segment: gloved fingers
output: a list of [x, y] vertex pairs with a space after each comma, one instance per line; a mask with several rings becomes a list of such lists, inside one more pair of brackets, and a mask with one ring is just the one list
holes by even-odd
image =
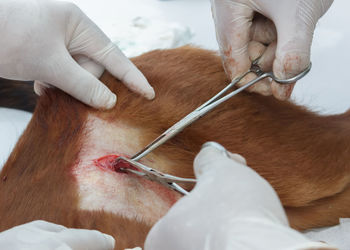
[[228, 151], [227, 150], [228, 157], [237, 162], [243, 165], [247, 165], [246, 159], [242, 156], [239, 154], [235, 154]]
[[56, 224], [41, 220], [36, 220], [38, 221], [33, 221], [24, 225], [26, 227], [33, 228], [33, 227], [37, 229], [46, 231], [48, 232], [57, 233], [67, 229], [67, 228], [61, 225]]
[[[276, 55], [275, 59], [273, 63], [273, 72], [275, 76], [281, 79], [284, 79], [292, 77], [298, 74], [307, 68], [310, 63], [310, 48], [307, 48], [306, 51], [285, 51], [285, 49], [281, 49], [278, 44], [277, 46]], [[272, 92], [275, 97], [280, 100], [284, 100], [288, 99], [291, 95], [295, 84], [279, 84], [273, 81], [272, 84]]]
[[256, 41], [264, 44], [267, 45], [277, 40], [277, 33], [276, 28], [273, 22], [269, 19], [258, 13], [255, 13], [252, 25], [250, 32], [250, 37], [252, 41]]
[[281, 84], [274, 81], [272, 81], [271, 85], [271, 89], [274, 96], [278, 99], [282, 101], [286, 100], [290, 98], [292, 93], [295, 86], [295, 83], [285, 84]]
[[[296, 83], [288, 84], [281, 84], [274, 81], [269, 81], [271, 79], [267, 78], [259, 82], [248, 89], [248, 91], [258, 93], [263, 95], [268, 96], [272, 94], [277, 98], [281, 100], [285, 100], [290, 97], [294, 87]], [[264, 72], [268, 72], [272, 70], [275, 58], [276, 49], [277, 45], [277, 42], [273, 42], [263, 51], [261, 48], [259, 52], [257, 46], [261, 47], [255, 40], [249, 44], [253, 44], [250, 47], [251, 59], [257, 57], [262, 50], [263, 52], [258, 60], [258, 65]], [[250, 74], [243, 80], [247, 82], [253, 79], [256, 75]]]
[[37, 80], [34, 83], [34, 92], [39, 96], [40, 96], [44, 93], [45, 89], [50, 88], [52, 87], [48, 84]]
[[143, 96], [148, 99], [152, 99], [156, 96], [154, 90], [140, 71], [136, 67], [120, 50], [117, 46], [110, 41], [110, 40], [85, 14], [81, 13], [79, 17], [80, 21], [69, 44], [68, 49], [70, 53], [74, 55], [78, 54], [82, 54], [94, 60], [104, 67], [113, 75], [120, 80], [131, 90]]
[[217, 39], [224, 64], [225, 70], [229, 77], [233, 79], [244, 73], [250, 68], [251, 64], [248, 53], [248, 44], [250, 40], [250, 31], [253, 15], [253, 10], [247, 5], [233, 1], [226, 1], [212, 0], [212, 10], [216, 28]]
[[[269, 43], [276, 39], [276, 32], [273, 23], [269, 20], [257, 17], [253, 32], [252, 29], [251, 23], [253, 15], [253, 11], [251, 7], [240, 3], [227, 1], [225, 3], [214, 0], [212, 0], [213, 13], [216, 26], [217, 38], [223, 59], [226, 73], [233, 79], [238, 76], [246, 72], [251, 67], [251, 62], [263, 55], [266, 49], [263, 43]], [[272, 94], [271, 83], [270, 79], [264, 79], [247, 89], [248, 91], [258, 93], [267, 96]], [[256, 78], [255, 74], [251, 73], [244, 77], [237, 85], [239, 87], [243, 86], [248, 82]], [[250, 42], [251, 38], [255, 38], [256, 40]]]
[[[110, 91], [107, 87], [90, 73], [77, 64], [67, 52], [67, 55], [62, 58], [59, 58], [47, 66], [50, 67], [54, 67], [56, 72], [57, 76], [46, 75], [46, 79], [42, 79], [69, 94], [79, 100], [88, 105], [98, 109], [110, 109], [114, 107], [116, 103], [117, 98], [115, 94]], [[53, 70], [47, 70], [48, 73]]]
[[83, 68], [89, 72], [97, 78], [100, 78], [105, 70], [103, 66], [97, 63], [91, 59], [83, 55], [77, 55], [73, 56], [74, 60]]
[[[262, 94], [260, 95], [268, 96], [272, 94], [271, 85], [269, 78], [267, 78], [260, 80], [260, 81], [248, 88], [246, 90], [250, 92], [257, 93]], [[242, 79], [238, 85], [242, 86], [249, 82], [253, 80], [257, 77], [256, 74], [252, 73], [249, 73]]]
[[101, 62], [106, 68], [109, 72], [122, 81], [126, 86], [128, 88], [133, 91], [150, 100], [155, 99], [155, 92], [153, 88], [148, 82], [148, 81], [145, 77], [141, 72], [115, 45], [111, 43], [109, 46], [113, 47], [110, 51]]
[[[276, 42], [271, 43], [267, 48], [263, 44], [256, 41], [252, 41], [249, 45], [250, 60], [254, 61], [254, 60], [258, 59], [257, 63], [262, 70], [266, 72], [272, 71], [272, 66], [274, 58], [275, 58]], [[268, 96], [272, 95], [272, 87], [270, 78], [265, 78], [247, 89], [247, 91], [262, 94], [260, 95]], [[249, 73], [241, 82], [248, 82], [258, 77], [254, 73]]]
[[[260, 58], [265, 54], [266, 48], [262, 43], [255, 41], [251, 41], [248, 46], [249, 58], [252, 62]], [[261, 94], [267, 96], [272, 94], [270, 80], [266, 78], [260, 81], [247, 89], [247, 91]], [[256, 76], [254, 73], [250, 73], [242, 79], [238, 85], [241, 86], [250, 81], [256, 78]]]
[[258, 63], [259, 67], [265, 72], [269, 72], [272, 71], [273, 64], [274, 58], [275, 60], [275, 55], [277, 44], [277, 42], [275, 41], [268, 46], [260, 58], [259, 57]]
[[221, 149], [220, 148], [220, 143], [218, 147], [210, 145], [203, 148], [201, 150], [197, 155], [194, 161], [194, 170], [196, 178], [200, 178], [203, 174], [218, 170], [218, 168], [227, 167], [235, 167], [235, 165], [242, 165], [242, 162], [245, 162], [245, 159], [243, 157], [236, 154], [229, 154]]
[[263, 55], [267, 48], [265, 45], [260, 42], [254, 41], [250, 41], [248, 45], [248, 52], [250, 61], [254, 61], [261, 57]]
[[[278, 34], [278, 39], [275, 57], [273, 64], [273, 72], [275, 76], [281, 79], [289, 78], [294, 76], [305, 70], [310, 63], [310, 52], [315, 26], [318, 19], [323, 13], [320, 12], [320, 1], [312, 1], [308, 2], [302, 1], [301, 4], [305, 4], [308, 8], [303, 8], [299, 10], [300, 14], [300, 19], [297, 24], [293, 25], [286, 21], [276, 22], [276, 26]], [[275, 83], [272, 83], [272, 92], [275, 97], [280, 100], [285, 100], [289, 98], [292, 92], [294, 85], [283, 85]]]
[[[312, 32], [308, 30], [302, 30], [301, 28], [300, 33], [305, 32], [301, 37], [290, 37], [287, 35], [281, 36], [277, 44], [275, 58], [273, 62], [273, 72], [275, 76], [281, 79], [284, 79], [292, 77], [298, 74], [307, 68], [310, 63], [310, 50], [312, 39]], [[295, 84], [291, 84], [283, 85], [273, 81], [272, 84], [272, 92], [275, 97], [280, 100], [284, 100], [288, 99], [291, 95]], [[283, 29], [286, 33], [285, 29], [289, 29], [289, 27], [282, 26], [283, 27], [278, 27], [278, 30]]]
[[100, 232], [95, 230], [75, 229], [68, 229], [59, 233], [54, 237], [63, 242], [70, 247], [75, 250], [93, 250], [97, 249], [102, 250], [113, 250], [115, 243], [115, 239], [111, 236]]
[[18, 243], [18, 246], [32, 246], [30, 249], [37, 249], [34, 247], [45, 247], [45, 249], [63, 249], [86, 250], [93, 250], [97, 249], [106, 250], [114, 249], [115, 241], [113, 237], [94, 230], [76, 229], [68, 229], [64, 226], [40, 220], [37, 220], [8, 230], [8, 232], [14, 232], [18, 238], [13, 238], [14, 243]]

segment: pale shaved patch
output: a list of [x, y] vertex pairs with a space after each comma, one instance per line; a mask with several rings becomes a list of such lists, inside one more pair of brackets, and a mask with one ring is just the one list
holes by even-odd
[[[142, 129], [133, 127], [120, 123], [111, 123], [104, 121], [93, 115], [89, 115], [86, 128], [86, 134], [78, 164], [73, 167], [73, 173], [78, 184], [79, 204], [80, 209], [91, 211], [104, 211], [113, 213], [117, 215], [148, 223], [153, 223], [166, 213], [170, 207], [180, 196], [176, 193], [157, 183], [149, 181], [131, 174], [119, 173], [109, 170], [104, 170], [98, 167], [94, 164], [94, 160], [106, 155], [115, 154], [131, 155], [141, 148], [141, 144], [138, 138], [142, 138]], [[152, 162], [163, 162], [164, 160], [152, 157]]]

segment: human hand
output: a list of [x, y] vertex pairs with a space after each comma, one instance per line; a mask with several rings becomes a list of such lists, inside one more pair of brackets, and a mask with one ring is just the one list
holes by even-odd
[[50, 250], [54, 249], [65, 250], [110, 250], [114, 249], [115, 242], [114, 238], [109, 235], [93, 230], [77, 229], [69, 229], [63, 226], [43, 221], [35, 221], [21, 225], [0, 233], [0, 248], [10, 250]]
[[[334, 0], [229, 0], [211, 0], [212, 6], [212, 10], [216, 28], [217, 39], [224, 64], [226, 72], [231, 79], [233, 79], [241, 75], [249, 69], [253, 60], [259, 59], [259, 66], [265, 71], [273, 71], [276, 77], [283, 79], [293, 77], [305, 69], [310, 64], [310, 49], [313, 37], [314, 30], [319, 19], [329, 8]], [[264, 95], [272, 95], [281, 100], [285, 100], [290, 97], [295, 84], [282, 85], [268, 79], [265, 79], [247, 89]], [[242, 80], [240, 85], [243, 85], [252, 79], [256, 77], [252, 72]]]
[[103, 72], [104, 68], [125, 84], [129, 89], [142, 95], [148, 99], [153, 99], [155, 95], [154, 91], [144, 76], [135, 66], [85, 14], [75, 5], [67, 2], [47, 0], [1, 0], [0, 5], [0, 77], [17, 80], [36, 80], [34, 89], [37, 94], [41, 94], [44, 88], [50, 85], [57, 87], [88, 105], [96, 108], [109, 109], [116, 104], [116, 95], [109, 90], [104, 84], [97, 79]]
[[296, 231], [289, 227], [288, 221], [278, 197], [276, 193], [270, 185], [252, 169], [246, 166], [244, 158], [238, 155], [229, 153], [220, 145], [211, 143], [211, 145], [203, 148], [197, 156], [194, 162], [194, 169], [197, 180], [196, 186], [189, 194], [178, 201], [160, 221], [156, 223], [148, 235], [145, 244], [145, 250], [159, 250], [164, 249], [173, 250], [180, 249], [184, 250], [191, 249], [262, 249], [288, 249], [292, 250], [323, 249], [331, 249], [326, 244], [312, 242]]

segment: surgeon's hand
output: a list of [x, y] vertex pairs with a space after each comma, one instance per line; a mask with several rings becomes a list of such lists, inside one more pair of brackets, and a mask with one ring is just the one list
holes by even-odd
[[41, 94], [44, 88], [52, 85], [62, 90], [88, 105], [96, 108], [109, 109], [116, 104], [116, 96], [102, 83], [97, 78], [101, 76], [105, 68], [117, 78], [121, 80], [128, 88], [140, 94], [148, 99], [153, 99], [155, 95], [154, 91], [144, 76], [135, 66], [85, 14], [75, 5], [67, 2], [47, 0], [1, 0], [0, 5], [0, 77], [17, 80], [37, 80], [35, 84], [35, 90], [37, 94]]
[[270, 185], [252, 169], [246, 166], [245, 160], [241, 156], [230, 153], [217, 144], [203, 148], [196, 158], [194, 164], [194, 169], [197, 180], [196, 186], [189, 194], [178, 201], [169, 211], [151, 230], [145, 242], [145, 250], [176, 250], [205, 249], [209, 250], [224, 249], [237, 249], [282, 250], [287, 249], [291, 250], [324, 249], [334, 249], [322, 243], [312, 242], [296, 231], [289, 227], [288, 221], [278, 197], [276, 193]]
[[69, 229], [63, 226], [43, 221], [34, 221], [29, 223], [15, 227], [0, 233], [0, 249], [15, 250], [51, 250], [55, 249], [60, 250], [110, 250], [114, 249], [115, 242], [114, 238], [106, 234], [104, 234], [94, 230], [74, 229]]
[[[216, 28], [217, 39], [223, 60], [226, 72], [231, 79], [233, 79], [247, 71], [250, 67], [252, 61], [260, 57], [259, 64], [264, 71], [273, 71], [276, 77], [283, 79], [295, 76], [306, 68], [310, 62], [310, 49], [316, 24], [321, 16], [328, 10], [334, 0], [211, 0], [212, 6], [212, 10]], [[280, 100], [284, 100], [290, 97], [295, 84], [287, 85], [281, 85], [275, 82], [270, 83], [269, 79], [266, 79], [248, 89], [251, 91], [266, 95], [273, 95]], [[243, 84], [255, 77], [252, 73], [240, 82], [242, 86]]]

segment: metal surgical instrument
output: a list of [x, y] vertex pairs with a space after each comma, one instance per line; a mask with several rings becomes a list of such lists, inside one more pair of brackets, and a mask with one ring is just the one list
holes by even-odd
[[131, 168], [125, 168], [121, 170], [126, 171], [132, 173], [149, 180], [158, 182], [164, 185], [169, 188], [174, 190], [184, 195], [188, 195], [188, 192], [176, 183], [183, 183], [181, 184], [191, 183], [195, 184], [196, 180], [195, 179], [187, 178], [183, 178], [163, 173], [157, 170], [151, 168], [139, 162], [124, 157], [120, 157], [116, 159], [118, 160], [116, 161], [124, 161], [128, 163], [137, 169], [138, 170], [129, 169]]
[[[299, 74], [291, 78], [285, 79], [279, 79], [271, 72], [263, 72], [255, 61], [250, 68], [246, 73], [235, 79], [217, 94], [178, 122], [168, 129], [143, 149], [136, 154], [130, 159], [137, 161], [148, 154], [183, 130], [185, 128], [203, 116], [222, 103], [258, 82], [263, 79], [268, 77], [280, 84], [289, 84], [293, 83], [302, 78], [310, 71], [311, 67], [311, 62], [306, 69]], [[245, 77], [248, 73], [255, 73], [257, 77], [243, 86], [239, 88], [224, 96], [223, 96], [226, 92], [232, 88]]]
[[[279, 79], [271, 72], [263, 72], [255, 60], [250, 69], [242, 75], [235, 79], [223, 89], [209, 100], [187, 115], [168, 129], [143, 149], [136, 154], [130, 159], [128, 159], [121, 157], [116, 160], [124, 160], [141, 171], [141, 172], [127, 168], [122, 170], [142, 176], [154, 181], [157, 181], [183, 194], [187, 194], [187, 191], [182, 188], [174, 182], [180, 182], [184, 183], [195, 182], [195, 179], [182, 178], [165, 174], [162, 173], [154, 169], [148, 167], [138, 162], [142, 158], [158, 147], [163, 144], [183, 130], [185, 128], [203, 116], [222, 103], [258, 82], [263, 79], [268, 77], [280, 84], [291, 84], [304, 77], [311, 69], [311, 62], [306, 69], [294, 77], [286, 79]], [[243, 86], [236, 89], [225, 95], [224, 94], [244, 78], [244, 77], [250, 73], [255, 73], [257, 77]]]

